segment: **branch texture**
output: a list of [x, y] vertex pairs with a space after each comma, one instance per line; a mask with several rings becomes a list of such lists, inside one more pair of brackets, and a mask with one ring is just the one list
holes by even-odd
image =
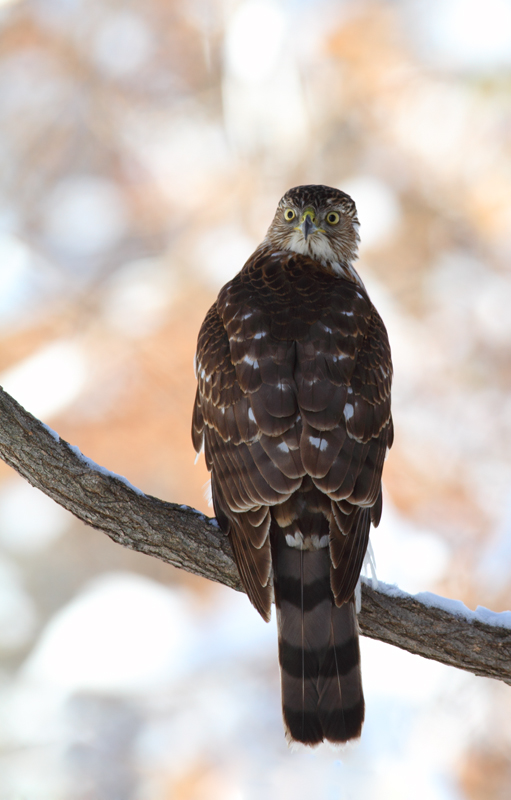
[[[17, 402], [0, 388], [0, 457], [28, 481], [87, 524], [104, 532], [117, 543], [157, 558], [195, 574], [221, 583], [239, 591], [243, 591], [228, 539], [219, 529], [215, 521], [192, 509], [143, 494], [119, 476], [114, 475], [90, 461], [21, 407]], [[418, 598], [399, 592], [376, 589], [365, 583], [362, 588], [362, 609], [358, 620], [363, 634], [428, 658], [483, 676], [495, 678], [511, 684], [511, 629], [494, 625], [421, 602]]]

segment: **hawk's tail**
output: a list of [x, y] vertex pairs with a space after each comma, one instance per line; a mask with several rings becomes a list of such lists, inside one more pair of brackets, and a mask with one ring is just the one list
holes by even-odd
[[331, 564], [328, 546], [315, 550], [302, 550], [287, 545], [281, 532], [273, 541], [274, 584], [278, 621], [283, 713], [288, 738], [311, 745], [327, 740], [340, 743], [359, 736], [364, 718], [364, 703], [361, 679], [358, 629], [354, 601], [336, 607], [330, 584], [330, 570]]

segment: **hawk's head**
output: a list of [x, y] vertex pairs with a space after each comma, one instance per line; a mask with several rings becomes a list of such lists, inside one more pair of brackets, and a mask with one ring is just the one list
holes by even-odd
[[278, 205], [276, 213], [265, 240], [275, 248], [281, 250], [290, 250], [310, 257], [339, 274], [352, 273], [352, 263], [357, 257], [359, 237], [358, 231], [359, 225], [355, 203], [349, 195], [335, 188], [322, 185], [308, 185], [291, 188], [283, 197]]

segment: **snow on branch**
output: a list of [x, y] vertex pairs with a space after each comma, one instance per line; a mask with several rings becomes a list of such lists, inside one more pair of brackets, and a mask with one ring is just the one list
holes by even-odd
[[[0, 457], [28, 481], [87, 524], [102, 531], [119, 544], [157, 558], [195, 574], [243, 591], [227, 537], [221, 532], [215, 520], [185, 506], [167, 502], [142, 493], [125, 479], [97, 465], [22, 408], [17, 402], [0, 388]], [[422, 656], [483, 676], [495, 678], [511, 684], [511, 612], [497, 614], [482, 608], [473, 613], [461, 603], [426, 593], [412, 596], [381, 583], [376, 588], [365, 581], [362, 588], [362, 605], [359, 622], [362, 633]]]

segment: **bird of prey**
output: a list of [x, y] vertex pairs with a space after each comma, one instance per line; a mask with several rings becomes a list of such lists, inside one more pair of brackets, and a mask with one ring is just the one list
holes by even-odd
[[352, 263], [357, 256], [359, 222], [354, 201], [343, 191], [319, 184], [292, 187], [282, 198], [266, 236], [238, 274], [223, 287], [201, 326], [196, 355], [197, 388], [191, 433], [197, 453], [203, 448], [210, 473], [213, 505], [220, 528], [229, 536], [241, 579], [249, 598], [264, 619], [269, 620], [273, 598], [277, 609], [283, 714], [287, 739], [313, 745], [325, 740], [338, 743], [360, 736], [364, 715], [355, 591], [367, 548], [370, 525], [378, 526], [382, 508], [381, 476], [385, 455], [393, 440], [390, 398], [392, 367], [387, 331]]

